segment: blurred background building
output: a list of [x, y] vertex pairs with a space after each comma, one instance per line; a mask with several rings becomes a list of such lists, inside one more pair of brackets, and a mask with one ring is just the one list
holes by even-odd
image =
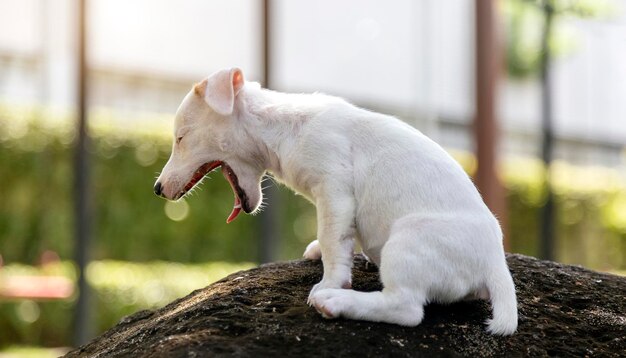
[[[468, 129], [474, 114], [474, 23], [473, 0], [380, 1], [339, 1], [275, 1], [272, 8], [272, 85], [277, 90], [303, 92], [321, 91], [345, 97], [360, 105], [398, 114], [447, 146], [468, 150], [473, 148]], [[89, 3], [87, 44], [91, 84], [89, 105], [117, 110], [173, 113], [190, 85], [220, 68], [240, 66], [251, 80], [260, 80], [262, 68], [260, 54], [262, 45], [260, 1], [215, 1], [185, 0], [174, 6], [166, 0], [149, 1], [93, 0]], [[588, 19], [571, 16], [560, 19], [556, 42], [563, 52], [554, 63], [554, 115], [558, 140], [557, 157], [583, 164], [623, 165], [622, 147], [626, 139], [626, 20], [623, 0], [610, 2], [599, 2], [599, 18]], [[75, 1], [3, 0], [0, 4], [0, 98], [9, 101], [71, 107], [75, 101]], [[538, 132], [540, 127], [539, 82], [519, 77], [512, 67], [510, 75], [503, 77], [498, 112], [508, 138], [503, 141], [506, 153], [536, 155]], [[524, 21], [523, 34], [515, 33], [520, 51], [537, 52], [542, 18], [538, 16]], [[532, 14], [510, 14], [517, 11], [511, 4], [502, 4], [510, 16], [530, 18]]]
[[[259, 223], [267, 212], [254, 217], [241, 217], [227, 227], [224, 222], [233, 200], [228, 185], [220, 180], [206, 181], [196, 195], [177, 203], [167, 203], [151, 194], [154, 179], [169, 155], [172, 117], [191, 85], [220, 68], [239, 66], [249, 80], [268, 81], [273, 89], [286, 92], [321, 92], [341, 96], [360, 106], [398, 116], [439, 142], [473, 175], [476, 170], [474, 123], [476, 112], [476, 16], [474, 0], [345, 0], [339, 1], [271, 0], [181, 0], [87, 0], [86, 26], [89, 122], [92, 141], [89, 154], [93, 172], [90, 189], [93, 196], [93, 247], [86, 277], [95, 293], [97, 332], [109, 327], [124, 315], [142, 308], [156, 307], [226, 274], [259, 261]], [[498, 173], [506, 192], [506, 229], [511, 251], [540, 256], [540, 211], [547, 201], [541, 152], [542, 130], [541, 43], [546, 3], [556, 10], [549, 42], [554, 148], [553, 161], [549, 168], [555, 200], [555, 260], [618, 273], [626, 268], [626, 0], [498, 0], [495, 38], [500, 49], [501, 74], [497, 83], [496, 117], [499, 124]], [[45, 294], [60, 296], [43, 304], [41, 292], [21, 291], [30, 277], [51, 276], [75, 281], [76, 271], [71, 261], [74, 248], [72, 201], [72, 146], [76, 139], [77, 65], [77, 0], [0, 0], [0, 198], [0, 347], [12, 344], [69, 345], [70, 316], [77, 294], [53, 289]], [[276, 194], [275, 235], [281, 239], [271, 258], [294, 259], [315, 236], [315, 213], [311, 205], [281, 187]], [[264, 4], [272, 4], [269, 8], [269, 77], [265, 79]]]

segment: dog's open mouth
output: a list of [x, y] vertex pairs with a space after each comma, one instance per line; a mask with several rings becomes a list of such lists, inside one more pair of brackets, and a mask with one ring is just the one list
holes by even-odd
[[184, 196], [184, 195], [203, 179], [205, 175], [220, 167], [222, 168], [222, 172], [224, 176], [229, 183], [234, 193], [235, 200], [232, 212], [227, 219], [227, 223], [231, 222], [238, 216], [242, 209], [244, 212], [249, 213], [252, 211], [249, 206], [248, 199], [246, 193], [239, 185], [238, 178], [230, 166], [228, 166], [225, 162], [219, 161], [214, 161], [203, 164], [195, 171], [190, 181], [185, 186], [181, 192], [177, 195], [176, 200]]

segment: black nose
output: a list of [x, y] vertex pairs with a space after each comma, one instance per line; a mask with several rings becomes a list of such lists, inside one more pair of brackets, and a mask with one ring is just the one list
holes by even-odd
[[157, 182], [154, 187], [154, 192], [157, 196], [161, 196], [162, 192], [162, 186], [160, 182]]

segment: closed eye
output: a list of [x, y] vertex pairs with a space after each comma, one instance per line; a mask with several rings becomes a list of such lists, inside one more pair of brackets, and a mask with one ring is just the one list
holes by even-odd
[[178, 145], [180, 143], [183, 138], [183, 136], [179, 136], [181, 137], [177, 137], [176, 142]]

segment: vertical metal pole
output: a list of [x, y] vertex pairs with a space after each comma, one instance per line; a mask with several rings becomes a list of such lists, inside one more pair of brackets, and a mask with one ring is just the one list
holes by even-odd
[[545, 205], [541, 208], [540, 247], [540, 257], [547, 260], [554, 260], [554, 225], [553, 221], [554, 203], [554, 198], [551, 186], [550, 170], [550, 166], [552, 159], [553, 137], [552, 110], [550, 61], [550, 57], [549, 39], [551, 35], [554, 10], [550, 0], [543, 1], [544, 25], [542, 36], [541, 51], [541, 87], [542, 105], [541, 109], [542, 117], [542, 144], [541, 153], [545, 169], [544, 180], [544, 190], [546, 190], [546, 200]]
[[270, 0], [262, 0], [262, 31], [263, 37], [262, 58], [263, 64], [262, 83], [263, 87], [270, 88], [271, 62], [271, 43], [270, 39], [271, 31], [271, 6]]
[[[261, 263], [271, 262], [277, 259], [277, 255], [280, 231], [280, 221], [278, 215], [280, 201], [279, 196], [280, 194], [275, 185], [267, 180], [268, 186], [264, 191], [264, 195], [266, 206], [264, 210], [260, 215], [260, 235], [258, 255], [258, 261]], [[271, 0], [263, 0], [262, 3], [262, 54], [261, 58], [263, 62], [262, 83], [263, 87], [267, 88], [271, 88], [271, 23]]]
[[86, 0], [77, 0], [77, 33], [78, 37], [77, 46], [78, 87], [77, 92], [77, 139], [75, 149], [75, 158], [74, 169], [75, 177], [74, 186], [75, 232], [76, 238], [74, 258], [79, 270], [77, 284], [79, 293], [75, 308], [73, 327], [73, 345], [78, 346], [84, 344], [91, 338], [90, 301], [90, 295], [89, 288], [84, 275], [86, 266], [89, 260], [91, 212], [89, 190], [89, 170], [88, 153], [89, 139], [87, 129], [87, 77], [85, 47]]
[[474, 132], [478, 165], [475, 180], [477, 186], [483, 197], [484, 201], [499, 220], [504, 232], [504, 246], [507, 251], [511, 248], [506, 233], [507, 219], [505, 195], [503, 187], [499, 180], [497, 173], [497, 154], [499, 130], [495, 113], [498, 77], [501, 64], [500, 49], [498, 45], [495, 1], [489, 0], [475, 0], [476, 60], [476, 88], [476, 115], [474, 123]]

